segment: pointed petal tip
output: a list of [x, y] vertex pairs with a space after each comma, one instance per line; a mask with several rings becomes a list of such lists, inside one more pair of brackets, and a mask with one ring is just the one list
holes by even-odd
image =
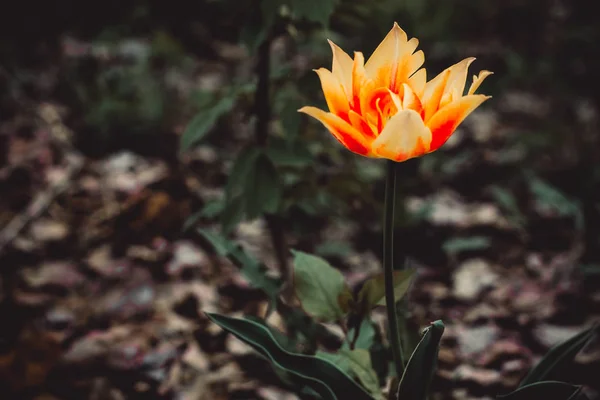
[[330, 39], [327, 39], [327, 41], [332, 49], [332, 51], [336, 52], [335, 51], [336, 49], [340, 49], [340, 47], [334, 42]]

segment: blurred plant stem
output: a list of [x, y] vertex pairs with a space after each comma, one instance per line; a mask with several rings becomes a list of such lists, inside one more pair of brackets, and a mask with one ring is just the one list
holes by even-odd
[[394, 364], [396, 371], [396, 376], [400, 376], [404, 368], [404, 362], [400, 337], [398, 319], [396, 305], [396, 300], [394, 294], [394, 257], [393, 253], [394, 243], [393, 237], [394, 229], [394, 217], [396, 182], [396, 172], [400, 164], [394, 161], [388, 160], [387, 165], [386, 184], [384, 205], [383, 238], [383, 262], [385, 285], [385, 294], [389, 331], [389, 339], [392, 350]]
[[[269, 124], [271, 117], [270, 90], [270, 67], [271, 59], [270, 55], [272, 42], [274, 37], [273, 33], [269, 33], [261, 44], [258, 49], [258, 57], [256, 71], [258, 78], [257, 88], [255, 93], [254, 104], [254, 112], [257, 118], [255, 128], [256, 141], [258, 146], [262, 148], [266, 147], [268, 143]], [[287, 259], [288, 250], [281, 218], [276, 215], [266, 213], [265, 218], [277, 260], [281, 276], [285, 284], [290, 284], [289, 267]]]

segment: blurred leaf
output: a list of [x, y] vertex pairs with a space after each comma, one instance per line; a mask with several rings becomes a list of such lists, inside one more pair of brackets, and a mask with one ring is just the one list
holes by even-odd
[[287, 0], [260, 0], [260, 7], [252, 6], [249, 14], [240, 32], [240, 42], [245, 45], [251, 53], [255, 53], [261, 44], [266, 39], [268, 34], [280, 13], [282, 4]]
[[225, 205], [225, 201], [221, 200], [214, 200], [207, 202], [204, 206], [200, 211], [202, 217], [209, 218], [213, 218], [217, 216], [224, 211]]
[[[369, 350], [372, 346], [374, 344], [376, 332], [371, 320], [365, 318], [361, 322], [359, 327], [358, 336], [354, 344], [354, 349], [362, 349]], [[353, 341], [355, 337], [356, 332], [356, 328], [353, 328], [348, 331], [348, 339]], [[343, 344], [342, 348], [350, 349], [350, 345], [347, 339]]]
[[325, 241], [317, 245], [315, 249], [315, 253], [323, 257], [327, 257], [334, 256], [341, 257], [349, 255], [352, 251], [352, 247], [348, 243], [344, 241]]
[[341, 272], [334, 268], [322, 258], [298, 251], [293, 251], [294, 259], [294, 278], [293, 283], [296, 294], [301, 303], [302, 307], [308, 314], [321, 321], [336, 321], [344, 317], [346, 313], [341, 306], [340, 301], [348, 297], [346, 293], [350, 291]]
[[499, 205], [502, 208], [509, 213], [509, 218], [512, 222], [518, 226], [522, 226], [525, 225], [526, 220], [519, 207], [517, 201], [514, 196], [511, 192], [497, 185], [492, 185], [490, 188], [490, 192], [494, 199]]
[[[359, 292], [357, 302], [363, 311], [367, 312], [372, 308], [376, 306], [386, 306], [385, 293], [385, 285], [384, 274], [381, 273], [367, 280]], [[396, 301], [402, 299], [410, 287], [411, 284], [416, 271], [415, 269], [405, 269], [403, 270], [394, 271], [394, 293]]]
[[402, 351], [405, 359], [409, 359], [419, 343], [421, 338], [418, 325], [408, 317], [408, 303], [406, 298], [405, 298], [397, 304], [397, 314], [398, 318], [399, 334], [401, 338]]
[[282, 188], [277, 170], [269, 158], [261, 153], [255, 160], [247, 174], [245, 182], [245, 190], [243, 195], [246, 202], [246, 211], [248, 218], [252, 219], [259, 216], [264, 212], [273, 214], [277, 212], [281, 203], [282, 193]]
[[564, 400], [582, 400], [588, 398], [581, 391], [581, 386], [577, 386], [557, 381], [542, 381], [518, 388], [518, 389], [506, 395], [497, 396], [498, 399], [511, 400], [524, 400], [541, 399]]
[[264, 291], [269, 298], [272, 304], [274, 304], [279, 293], [281, 285], [280, 280], [268, 275], [268, 270], [266, 266], [247, 254], [240, 246], [222, 236], [210, 231], [198, 228], [197, 232], [203, 236], [214, 248], [218, 255], [230, 258], [239, 269], [243, 276], [248, 280], [251, 285]]
[[346, 348], [342, 348], [336, 353], [329, 353], [318, 351], [316, 355], [318, 357], [330, 361], [347, 374], [357, 378], [366, 390], [376, 399], [383, 399], [377, 375], [373, 369], [371, 363], [371, 358], [369, 352], [364, 349], [360, 349], [351, 350]]
[[397, 393], [397, 399], [425, 400], [427, 395], [429, 386], [436, 371], [440, 340], [444, 331], [444, 324], [439, 320], [434, 322], [424, 330], [422, 338], [408, 361], [400, 382]]
[[308, 387], [316, 392], [325, 400], [341, 400], [345, 399], [366, 400], [374, 399], [362, 387], [333, 363], [322, 358], [292, 353], [284, 349], [273, 336], [272, 332], [263, 325], [250, 320], [233, 318], [217, 314], [207, 314], [209, 319], [241, 340], [251, 346], [270, 361], [277, 367], [287, 372], [292, 379], [299, 384]]
[[230, 171], [225, 189], [225, 195], [228, 200], [232, 199], [243, 194], [246, 187], [246, 183], [248, 178], [248, 174], [252, 171], [254, 165], [261, 154], [261, 151], [255, 147], [248, 147], [240, 152], [233, 165]]
[[228, 199], [220, 215], [220, 220], [222, 227], [223, 232], [226, 234], [230, 233], [236, 225], [242, 221], [244, 217], [245, 208], [245, 204], [243, 195], [239, 195], [231, 199]]
[[357, 167], [356, 171], [361, 180], [367, 182], [374, 182], [383, 179], [385, 172], [385, 168], [383, 167], [383, 163], [377, 162], [377, 160], [366, 158], [360, 158], [355, 161]]
[[281, 166], [298, 167], [303, 167], [314, 164], [314, 158], [308, 149], [302, 143], [289, 143], [282, 141], [271, 140], [266, 150], [267, 155], [275, 165]]
[[151, 45], [151, 50], [153, 55], [166, 58], [174, 64], [185, 56], [185, 50], [179, 41], [176, 40], [173, 36], [163, 29], [160, 29], [154, 33]]
[[325, 190], [318, 190], [315, 194], [313, 191], [312, 195], [303, 197], [296, 201], [295, 205], [309, 215], [316, 216], [320, 215], [322, 213], [330, 212], [338, 205], [336, 200], [331, 193]]
[[183, 151], [190, 149], [195, 144], [204, 139], [216, 123], [218, 119], [232, 110], [236, 102], [236, 96], [232, 93], [227, 94], [229, 95], [224, 96], [211, 106], [200, 111], [190, 122], [187, 126], [181, 138], [180, 146], [180, 150]]
[[572, 366], [573, 361], [578, 352], [585, 346], [594, 335], [600, 332], [600, 325], [596, 325], [578, 334], [564, 342], [553, 347], [529, 373], [521, 382], [520, 387], [522, 387], [537, 382], [555, 379], [563, 375], [566, 370]]
[[462, 169], [463, 171], [472, 160], [474, 156], [474, 151], [470, 150], [466, 150], [461, 152], [454, 156], [449, 157], [440, 165], [441, 169], [441, 173], [446, 176], [452, 176], [458, 174]]
[[282, 125], [284, 137], [288, 142], [292, 142], [299, 136], [302, 119], [302, 114], [298, 113], [298, 109], [305, 105], [306, 100], [302, 96], [298, 90], [297, 85], [294, 81], [294, 84], [288, 84], [278, 90], [274, 97], [274, 107]]
[[223, 200], [214, 200], [206, 203], [202, 209], [194, 213], [188, 217], [184, 223], [182, 230], [186, 231], [194, 227], [198, 221], [202, 218], [215, 218], [225, 210], [226, 205]]
[[336, 0], [288, 0], [294, 14], [298, 19], [304, 18], [310, 21], [316, 22], [327, 28], [329, 23], [329, 19], [335, 8], [338, 1]]
[[268, 27], [273, 25], [277, 16], [278, 16], [280, 12], [281, 6], [287, 2], [287, 0], [260, 0], [260, 7], [262, 14], [262, 23]]
[[530, 190], [535, 197], [538, 204], [542, 209], [547, 209], [552, 210], [560, 216], [571, 216], [575, 218], [577, 229], [583, 229], [584, 222], [583, 216], [579, 202], [570, 199], [557, 189], [549, 184], [529, 173], [527, 174]]
[[442, 247], [446, 253], [453, 254], [457, 254], [464, 251], [469, 251], [480, 250], [488, 248], [491, 246], [491, 242], [488, 237], [480, 236], [472, 236], [470, 237], [463, 237], [453, 238], [448, 240], [444, 242]]
[[580, 265], [580, 269], [583, 276], [586, 277], [600, 276], [600, 265], [596, 264], [582, 264], [584, 265]]
[[228, 256], [235, 251], [236, 245], [232, 242], [225, 238], [217, 234], [204, 229], [198, 229], [199, 234], [200, 234], [211, 244], [218, 255], [224, 257]]

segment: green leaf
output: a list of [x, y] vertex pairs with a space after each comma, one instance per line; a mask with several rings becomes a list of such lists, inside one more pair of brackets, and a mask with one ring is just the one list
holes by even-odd
[[494, 199], [499, 205], [502, 208], [509, 213], [509, 218], [512, 222], [518, 226], [524, 226], [526, 220], [519, 207], [517, 201], [514, 196], [511, 192], [497, 185], [490, 186], [490, 192]]
[[277, 170], [269, 158], [261, 153], [254, 161], [250, 170], [247, 175], [245, 185], [244, 195], [246, 202], [246, 212], [249, 219], [258, 217], [264, 212], [273, 214], [276, 213], [281, 203], [282, 193], [282, 188]]
[[586, 345], [592, 337], [600, 331], [600, 325], [596, 325], [576, 335], [570, 339], [553, 347], [528, 374], [521, 382], [520, 387], [523, 387], [532, 383], [554, 379], [560, 376], [569, 368], [578, 352]]
[[[369, 350], [375, 342], [375, 338], [376, 332], [372, 322], [368, 319], [363, 319], [359, 327], [358, 336], [354, 344], [355, 349], [362, 349]], [[348, 340], [354, 340], [356, 332], [356, 328], [353, 328], [348, 331], [347, 338], [349, 339], [343, 342], [342, 348], [350, 349], [350, 345]]]
[[183, 151], [187, 150], [200, 141], [205, 138], [217, 121], [224, 115], [230, 112], [234, 107], [236, 100], [236, 96], [232, 95], [227, 95], [218, 100], [213, 106], [200, 111], [191, 121], [187, 126], [181, 138], [180, 146], [180, 150]]
[[329, 19], [335, 8], [337, 0], [289, 0], [294, 15], [299, 19], [304, 18], [310, 21], [320, 23], [323, 27], [328, 27]]
[[444, 324], [439, 320], [434, 322], [428, 327], [424, 331], [422, 338], [411, 356], [408, 362], [397, 391], [397, 399], [424, 400], [427, 394], [429, 386], [435, 373], [439, 349], [439, 345], [444, 329]]
[[222, 200], [214, 200], [206, 203], [204, 207], [200, 210], [194, 213], [188, 217], [184, 223], [182, 230], [187, 231], [195, 226], [198, 221], [202, 218], [213, 218], [217, 216], [223, 212], [226, 205]]
[[327, 241], [321, 243], [317, 245], [315, 249], [315, 253], [323, 257], [335, 256], [340, 257], [346, 256], [352, 252], [352, 248], [347, 242], [343, 241]]
[[234, 252], [236, 247], [234, 243], [219, 235], [210, 231], [203, 229], [198, 229], [199, 234], [201, 234], [212, 246], [219, 256], [225, 257], [229, 255]]
[[234, 163], [230, 171], [225, 189], [225, 197], [229, 200], [244, 194], [249, 173], [251, 172], [256, 161], [261, 156], [261, 151], [255, 147], [250, 147], [241, 151]]
[[273, 277], [267, 274], [268, 270], [265, 265], [259, 262], [242, 250], [240, 246], [222, 236], [210, 231], [202, 229], [197, 229], [198, 233], [202, 235], [214, 248], [218, 255], [230, 258], [237, 266], [244, 277], [249, 281], [251, 285], [264, 291], [273, 305], [280, 291], [281, 284], [280, 280]]
[[316, 392], [325, 400], [342, 400], [351, 398], [357, 400], [373, 400], [371, 396], [349, 376], [331, 362], [322, 358], [289, 352], [282, 347], [273, 336], [272, 332], [263, 325], [251, 320], [233, 318], [217, 314], [207, 313], [209, 319], [238, 338], [252, 347], [271, 362], [278, 368], [287, 372], [291, 378], [300, 385], [308, 387]]
[[480, 236], [472, 236], [468, 237], [459, 237], [450, 239], [444, 242], [442, 246], [445, 252], [451, 254], [457, 254], [464, 251], [469, 251], [480, 250], [488, 248], [491, 246], [491, 242], [488, 237]]
[[[363, 310], [367, 312], [372, 308], [376, 306], [386, 306], [385, 295], [385, 285], [384, 274], [380, 273], [366, 281], [358, 294], [358, 304]], [[412, 282], [416, 269], [405, 269], [403, 270], [394, 271], [394, 293], [396, 301], [399, 301], [407, 292]]]
[[303, 98], [298, 89], [296, 81], [293, 85], [291, 82], [278, 90], [274, 99], [274, 107], [279, 118], [283, 131], [284, 139], [285, 137], [287, 143], [292, 143], [299, 137], [302, 121], [302, 115], [297, 110], [303, 106], [307, 101]]
[[243, 220], [244, 216], [244, 199], [242, 195], [239, 195], [231, 199], [228, 199], [222, 212], [221, 211], [220, 220], [222, 227], [223, 232], [226, 234], [230, 233], [237, 224]]
[[266, 150], [267, 155], [275, 165], [281, 166], [298, 167], [304, 167], [314, 163], [314, 158], [308, 149], [300, 143], [287, 143], [280, 140], [271, 140], [269, 146]]
[[591, 278], [600, 276], [600, 265], [596, 264], [581, 264], [579, 267], [582, 274], [584, 278]]
[[301, 303], [302, 307], [308, 314], [321, 321], [336, 321], [345, 316], [345, 313], [340, 304], [340, 298], [348, 297], [344, 293], [351, 292], [346, 284], [343, 275], [322, 258], [299, 251], [293, 251], [294, 259], [294, 279], [293, 283], [296, 294]]
[[518, 388], [518, 389], [506, 395], [497, 396], [498, 399], [511, 400], [529, 400], [538, 399], [567, 400], [583, 399], [586, 398], [581, 391], [581, 386], [577, 386], [557, 381], [542, 381]]
[[317, 352], [316, 356], [323, 359], [330, 361], [347, 374], [358, 379], [363, 386], [375, 399], [383, 399], [379, 384], [379, 380], [376, 373], [372, 367], [370, 353], [364, 349], [359, 349], [351, 350], [347, 348], [342, 348], [336, 353]]
[[200, 211], [202, 217], [209, 218], [213, 218], [217, 216], [224, 211], [226, 205], [222, 198], [218, 200], [214, 200], [207, 202], [204, 206]]
[[552, 210], [561, 216], [570, 216], [574, 217], [577, 229], [583, 229], [584, 222], [580, 202], [571, 199], [565, 195], [553, 186], [529, 173], [528, 174], [530, 190], [535, 197], [538, 204], [542, 209]]

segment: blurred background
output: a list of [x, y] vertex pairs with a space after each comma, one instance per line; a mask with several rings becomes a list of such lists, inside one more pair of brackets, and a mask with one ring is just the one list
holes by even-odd
[[[202, 310], [238, 315], [264, 313], [266, 296], [251, 285], [197, 233], [197, 228], [215, 227], [285, 278], [290, 248], [318, 254], [340, 268], [351, 282], [358, 282], [380, 268], [384, 162], [355, 156], [337, 144], [321, 126], [295, 110], [306, 104], [325, 106], [315, 68], [331, 65], [328, 37], [348, 52], [361, 49], [368, 56], [396, 21], [425, 53], [428, 78], [466, 57], [477, 56], [470, 75], [485, 69], [495, 72], [478, 91], [494, 96], [464, 122], [442, 150], [402, 166], [396, 233], [399, 245], [420, 273], [411, 295], [411, 319], [416, 327], [441, 318], [447, 324], [432, 399], [485, 399], [510, 391], [548, 348], [580, 331], [600, 316], [600, 137], [598, 121], [600, 102], [600, 35], [592, 0], [516, 0], [477, 2], [465, 0], [230, 0], [98, 2], [21, 0], [0, 12], [0, 386], [2, 399], [64, 400], [69, 399], [294, 399], [264, 360], [207, 321]], [[566, 379], [599, 390], [600, 353], [598, 343], [581, 353]], [[256, 173], [255, 192], [239, 195], [243, 154], [256, 146], [268, 149], [268, 162]]]

